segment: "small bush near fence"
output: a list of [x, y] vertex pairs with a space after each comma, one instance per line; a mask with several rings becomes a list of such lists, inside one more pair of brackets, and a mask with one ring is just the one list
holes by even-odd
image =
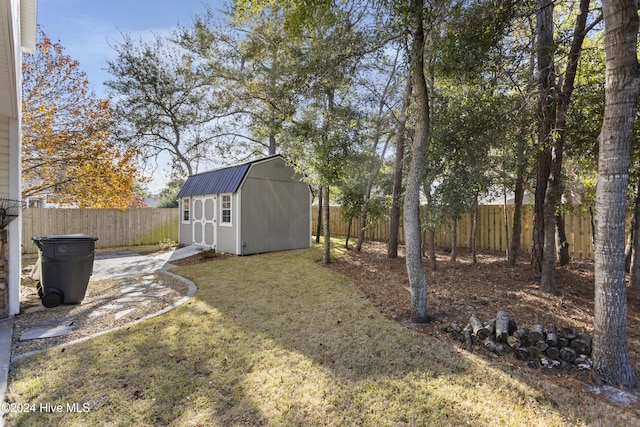
[[37, 252], [37, 248], [31, 240], [32, 237], [71, 234], [84, 234], [97, 237], [96, 248], [104, 248], [158, 244], [162, 242], [178, 242], [179, 209], [175, 208], [159, 209], [150, 208], [121, 210], [113, 209], [57, 209], [27, 208], [22, 211], [22, 250], [24, 254]]
[[[484, 205], [479, 207], [476, 245], [479, 250], [505, 251], [510, 241], [513, 221], [513, 206], [507, 206], [506, 214], [508, 221], [508, 233], [505, 224], [505, 214], [503, 205]], [[567, 238], [569, 243], [570, 257], [577, 259], [593, 259], [591, 219], [588, 209], [576, 206], [564, 215]], [[389, 223], [388, 214], [381, 219], [369, 225], [364, 232], [366, 240], [389, 241]], [[525, 254], [530, 252], [533, 227], [533, 211], [526, 207], [523, 211], [523, 219], [521, 241], [521, 254]], [[348, 222], [343, 218], [341, 206], [330, 206], [330, 224], [332, 236], [347, 236]], [[471, 214], [464, 214], [458, 222], [457, 229], [457, 245], [462, 248], [469, 247], [472, 224]], [[447, 223], [436, 232], [436, 246], [451, 247], [451, 224]], [[315, 234], [317, 228], [318, 206], [313, 206], [312, 216], [313, 220], [312, 230]], [[359, 218], [355, 218], [351, 228], [351, 237], [357, 239], [359, 223]], [[401, 227], [399, 241], [404, 244], [404, 232]]]

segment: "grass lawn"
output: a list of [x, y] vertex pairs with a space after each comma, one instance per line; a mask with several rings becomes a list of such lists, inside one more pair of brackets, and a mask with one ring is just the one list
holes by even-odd
[[194, 281], [199, 288], [195, 299], [162, 316], [80, 344], [51, 350], [12, 364], [8, 396], [11, 402], [33, 405], [35, 412], [9, 414], [5, 425], [78, 426], [222, 426], [246, 425], [299, 426], [455, 426], [462, 425], [485, 426], [627, 426], [640, 425], [636, 413], [609, 405], [597, 398], [574, 392], [575, 387], [564, 387], [529, 376], [526, 369], [507, 372], [446, 342], [416, 332], [382, 316], [347, 279], [321, 266], [317, 261], [321, 258], [321, 248], [224, 259], [178, 268], [175, 272]]

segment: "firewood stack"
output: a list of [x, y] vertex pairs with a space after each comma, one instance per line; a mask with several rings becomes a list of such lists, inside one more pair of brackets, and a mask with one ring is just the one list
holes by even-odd
[[530, 365], [538, 365], [553, 368], [567, 369], [574, 366], [580, 369], [591, 369], [591, 338], [588, 334], [575, 332], [570, 328], [557, 329], [555, 325], [534, 324], [529, 327], [524, 325], [519, 326], [511, 319], [506, 311], [499, 310], [494, 319], [484, 323], [475, 315], [470, 316], [467, 326], [462, 327], [457, 322], [453, 322], [445, 327], [446, 332], [452, 333], [452, 337], [465, 343], [467, 351], [472, 352], [474, 345], [482, 345], [489, 351], [500, 356], [513, 353], [516, 358]]

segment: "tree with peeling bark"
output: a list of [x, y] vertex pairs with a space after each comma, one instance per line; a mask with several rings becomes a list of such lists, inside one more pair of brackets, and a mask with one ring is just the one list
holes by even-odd
[[594, 370], [605, 382], [616, 386], [637, 387], [640, 383], [640, 379], [631, 364], [627, 339], [627, 318], [624, 247], [625, 243], [625, 226], [631, 147], [640, 91], [640, 67], [637, 57], [638, 15], [638, 3], [634, 0], [603, 0], [605, 30], [606, 74], [605, 87], [605, 111], [603, 124], [599, 139], [600, 145], [596, 199], [595, 276], [595, 291], [593, 356]]

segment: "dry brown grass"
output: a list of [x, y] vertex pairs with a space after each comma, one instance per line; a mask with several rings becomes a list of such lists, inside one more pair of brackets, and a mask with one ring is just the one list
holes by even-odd
[[163, 316], [81, 344], [50, 351], [20, 361], [11, 367], [10, 402], [40, 404], [88, 403], [87, 413], [43, 413], [10, 414], [6, 425], [79, 426], [96, 425], [139, 426], [219, 426], [242, 425], [305, 426], [401, 426], [498, 426], [640, 426], [636, 414], [560, 385], [541, 381], [523, 371], [508, 371], [474, 355], [462, 352], [449, 342], [421, 334], [385, 318], [348, 279], [319, 265], [320, 248], [224, 259], [179, 268], [175, 271], [198, 284], [198, 295], [187, 304]]

